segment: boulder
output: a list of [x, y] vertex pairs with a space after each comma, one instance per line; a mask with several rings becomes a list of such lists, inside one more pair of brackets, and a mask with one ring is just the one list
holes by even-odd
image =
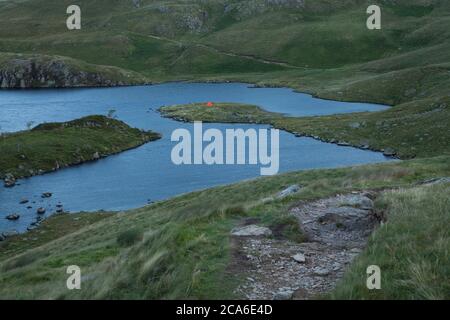
[[388, 148], [384, 150], [383, 155], [387, 157], [392, 157], [396, 156], [396, 154], [395, 150], [392, 149], [392, 148]]
[[291, 300], [293, 296], [294, 293], [295, 292], [289, 289], [279, 289], [281, 290], [274, 294], [273, 299], [274, 300]]
[[341, 204], [345, 205], [365, 210], [371, 210], [374, 208], [374, 204], [372, 200], [366, 196], [358, 194], [359, 195], [352, 195], [346, 198], [344, 203]]
[[253, 237], [264, 236], [268, 236], [272, 235], [272, 231], [268, 228], [255, 225], [249, 225], [247, 226], [234, 228], [231, 232], [232, 236], [246, 237], [255, 236]]
[[7, 216], [6, 215], [6, 219], [12, 221], [18, 220], [20, 217], [20, 215], [18, 214], [11, 214]]
[[41, 207], [37, 209], [37, 213], [40, 214], [45, 214], [46, 210], [46, 209]]
[[29, 202], [29, 200], [25, 198], [23, 198], [20, 200], [20, 204], [25, 204]]
[[281, 199], [291, 195], [295, 193], [296, 193], [301, 190], [301, 187], [298, 185], [293, 185], [289, 187], [280, 192], [277, 196], [278, 199]]
[[10, 237], [15, 236], [19, 234], [18, 232], [14, 230], [15, 231], [8, 231], [4, 232], [1, 234], [5, 239]]
[[442, 178], [437, 178], [426, 180], [420, 183], [421, 185], [430, 186], [438, 184], [441, 184], [450, 183], [450, 177], [440, 177]]
[[46, 192], [42, 194], [41, 197], [42, 198], [48, 198], [52, 197], [52, 193], [48, 192]]
[[14, 187], [16, 183], [16, 178], [15, 180], [14, 176], [7, 174], [5, 178], [4, 179], [4, 185], [6, 188], [10, 188]]
[[299, 253], [297, 254], [292, 257], [296, 262], [301, 263], [305, 263], [306, 261], [306, 259], [304, 255], [305, 254]]
[[325, 276], [329, 275], [331, 271], [329, 269], [322, 267], [317, 267], [313, 269], [314, 275], [319, 276]]

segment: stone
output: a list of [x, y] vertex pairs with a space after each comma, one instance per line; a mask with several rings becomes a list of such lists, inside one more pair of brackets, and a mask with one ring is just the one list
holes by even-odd
[[7, 216], [6, 215], [6, 219], [11, 221], [15, 221], [19, 219], [20, 219], [20, 215], [18, 214], [11, 214]]
[[384, 156], [389, 157], [394, 157], [396, 154], [395, 150], [394, 150], [391, 148], [386, 148], [383, 153]]
[[25, 204], [29, 202], [29, 200], [25, 198], [22, 198], [20, 202], [20, 204]]
[[295, 193], [296, 193], [301, 190], [301, 187], [298, 185], [293, 185], [281, 191], [277, 196], [278, 199], [281, 199], [291, 195]]
[[46, 209], [41, 207], [37, 209], [37, 213], [40, 214], [45, 214], [46, 210]]
[[440, 177], [442, 178], [437, 178], [426, 180], [420, 183], [421, 185], [430, 186], [438, 184], [441, 184], [450, 183], [450, 177]]
[[287, 289], [283, 289], [278, 292], [274, 294], [273, 299], [274, 300], [291, 300], [293, 296], [294, 292], [291, 290]]
[[358, 194], [359, 195], [352, 195], [346, 198], [343, 204], [346, 205], [365, 210], [371, 210], [374, 208], [374, 204], [372, 200], [366, 196]]
[[99, 152], [95, 152], [93, 155], [93, 159], [96, 160], [100, 159], [100, 155]]
[[268, 236], [272, 235], [272, 231], [268, 228], [255, 225], [249, 225], [247, 226], [234, 228], [231, 232], [232, 236], [246, 237], [255, 236], [253, 237], [264, 236]]
[[41, 197], [42, 198], [48, 198], [52, 197], [52, 193], [48, 192], [46, 192], [42, 194]]
[[1, 234], [5, 239], [11, 237], [15, 236], [19, 234], [16, 230], [12, 231], [8, 231], [4, 232]]
[[299, 263], [303, 263], [306, 262], [306, 259], [304, 255], [305, 254], [299, 253], [297, 254], [292, 257], [295, 261]]
[[316, 267], [315, 269], [314, 267], [314, 271], [313, 269], [315, 275], [320, 276], [326, 276], [330, 274], [330, 270], [326, 268], [320, 267]]

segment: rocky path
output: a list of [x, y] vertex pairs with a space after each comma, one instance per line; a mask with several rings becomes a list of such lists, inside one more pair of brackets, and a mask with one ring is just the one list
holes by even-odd
[[373, 199], [375, 195], [371, 193], [352, 193], [319, 200], [312, 202], [300, 202], [290, 209], [290, 213], [297, 217], [301, 228], [307, 239], [303, 244], [270, 237], [272, 230], [254, 225], [244, 225], [232, 231], [235, 250], [235, 258], [246, 276], [245, 281], [236, 289], [236, 293], [240, 296], [247, 299], [308, 299], [329, 292], [342, 277], [346, 269], [351, 262], [363, 249], [369, 236], [379, 223], [379, 219], [373, 211]]

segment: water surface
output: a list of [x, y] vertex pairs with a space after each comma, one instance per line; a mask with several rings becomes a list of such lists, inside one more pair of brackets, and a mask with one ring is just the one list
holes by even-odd
[[[170, 141], [171, 132], [178, 128], [192, 129], [193, 125], [162, 118], [156, 110], [159, 106], [209, 101], [246, 103], [258, 105], [269, 111], [284, 113], [293, 116], [306, 116], [381, 110], [388, 107], [371, 104], [338, 102], [318, 99], [284, 88], [251, 88], [245, 84], [236, 83], [227, 84], [171, 83], [149, 86], [85, 89], [59, 89], [15, 91], [0, 91], [0, 130], [11, 132], [25, 129], [30, 121], [36, 123], [70, 120], [92, 114], [105, 114], [113, 108], [118, 118], [135, 127], [157, 131], [163, 135], [162, 139], [99, 161], [20, 181], [18, 186], [11, 189], [0, 188], [0, 231], [13, 230], [24, 231], [30, 223], [36, 219], [36, 208], [47, 207], [47, 215], [52, 214], [60, 201], [68, 211], [123, 210], [142, 206], [151, 201], [166, 199], [179, 194], [219, 185], [227, 184], [259, 176], [259, 165], [175, 166], [170, 159], [170, 153], [175, 144]], [[320, 168], [329, 168], [388, 161], [379, 153], [325, 143], [308, 138], [298, 138], [286, 132], [280, 132], [280, 172]], [[233, 124], [204, 124], [204, 130], [212, 127], [224, 130], [228, 128], [260, 128], [268, 126]], [[20, 213], [22, 218], [14, 223], [3, 218], [12, 213]], [[44, 200], [39, 196], [44, 192], [52, 192], [54, 197]], [[23, 205], [19, 204], [20, 198], [28, 198], [32, 203]], [[34, 208], [26, 209], [29, 204]]]

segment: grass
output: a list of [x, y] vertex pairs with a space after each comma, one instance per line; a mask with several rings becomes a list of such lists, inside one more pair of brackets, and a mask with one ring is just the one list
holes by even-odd
[[[371, 238], [368, 247], [352, 266], [330, 297], [336, 299], [411, 299], [442, 300], [450, 298], [450, 283], [444, 279], [450, 278], [450, 257], [449, 250], [450, 242], [448, 226], [450, 222], [450, 201], [448, 197], [450, 190], [450, 184], [427, 187], [418, 187], [385, 192], [376, 204], [379, 210], [384, 209], [389, 221], [376, 231]], [[364, 283], [367, 277], [365, 270], [370, 265], [377, 265], [381, 268], [382, 290], [368, 290]]]
[[297, 134], [317, 137], [329, 142], [347, 142], [358, 147], [369, 147], [374, 150], [389, 150], [402, 158], [426, 157], [450, 152], [448, 123], [450, 123], [450, 99], [435, 100], [429, 99], [424, 101], [408, 103], [393, 107], [386, 111], [313, 117], [289, 117], [266, 111], [256, 106], [228, 103], [217, 103], [212, 107], [208, 107], [204, 104], [192, 104], [164, 107], [160, 109], [164, 116], [187, 121], [221, 122], [236, 123], [259, 123], [270, 124], [277, 128], [283, 129]]
[[[82, 31], [67, 32], [63, 14], [70, 0], [0, 1], [0, 70], [8, 70], [14, 59], [25, 59], [45, 63], [51, 60], [61, 60], [75, 70], [96, 73], [123, 83], [158, 82], [172, 80], [241, 81], [264, 86], [284, 86], [330, 99], [391, 104], [391, 109], [382, 112], [302, 118], [290, 118], [268, 113], [254, 106], [220, 105], [207, 110], [200, 106], [169, 109], [171, 116], [208, 121], [269, 123], [292, 132], [379, 149], [392, 149], [402, 158], [423, 158], [403, 162], [351, 168], [293, 173], [197, 192], [95, 221], [97, 215], [82, 216], [83, 226], [61, 216], [68, 229], [50, 231], [35, 242], [14, 238], [5, 243], [11, 250], [0, 258], [0, 298], [88, 298], [231, 298], [239, 276], [228, 269], [232, 255], [228, 234], [242, 219], [251, 218], [281, 231], [281, 236], [302, 242], [301, 234], [286, 211], [294, 201], [315, 199], [352, 190], [394, 188], [403, 189], [384, 194], [379, 205], [388, 212], [389, 222], [377, 232], [366, 250], [331, 297], [360, 299], [379, 298], [448, 298], [448, 236], [443, 228], [448, 225], [448, 186], [410, 189], [416, 182], [429, 178], [450, 175], [449, 142], [450, 29], [449, 2], [436, 0], [374, 1], [382, 6], [382, 31], [369, 32], [365, 27], [367, 1], [305, 1], [303, 7], [292, 6], [293, 2], [241, 1], [158, 1], [142, 0], [139, 9], [126, 1], [79, 0], [83, 16]], [[59, 163], [69, 164], [75, 159], [73, 151], [87, 159], [95, 152], [116, 152], [108, 140], [86, 138], [77, 128], [64, 128], [68, 133], [78, 133], [59, 144], [47, 135], [54, 128], [3, 136], [0, 146], [9, 150], [0, 153], [0, 171], [25, 175], [22, 162], [31, 168], [43, 166], [51, 170], [55, 165], [55, 155], [65, 154]], [[382, 291], [368, 292], [364, 288], [365, 266], [375, 258], [385, 276]], [[65, 266], [79, 264], [85, 279], [79, 292], [65, 291]], [[261, 203], [265, 199], [292, 184], [304, 185], [302, 192], [288, 199]], [[113, 144], [123, 147], [139, 138], [121, 135]], [[28, 153], [37, 159], [45, 159], [42, 164], [29, 161]], [[95, 148], [77, 150], [78, 142]], [[23, 148], [32, 143], [23, 160]], [[60, 224], [55, 220], [48, 220], [49, 226]], [[51, 153], [38, 154], [47, 147]]]
[[[66, 234], [59, 239], [35, 246], [30, 245], [29, 249], [2, 258], [0, 264], [0, 297], [6, 299], [26, 298], [39, 299], [71, 299], [75, 298], [94, 299], [170, 299], [174, 298], [217, 299], [235, 297], [233, 291], [240, 279], [241, 275], [229, 269], [232, 257], [229, 237], [230, 231], [244, 219], [258, 219], [259, 224], [282, 230], [282, 236], [295, 241], [302, 241], [301, 234], [294, 230], [288, 214], [289, 206], [301, 200], [310, 200], [356, 190], [395, 188], [408, 188], [420, 181], [430, 178], [450, 175], [448, 156], [342, 169], [305, 171], [258, 179], [188, 194], [142, 208], [116, 214]], [[66, 278], [65, 267], [74, 264], [80, 265], [87, 280], [82, 282], [82, 290], [76, 292], [63, 289]], [[266, 202], [262, 199], [274, 196], [282, 189], [293, 184], [305, 185], [301, 192], [285, 199]], [[128, 246], [119, 245], [117, 239], [138, 226], [142, 236], [136, 237], [134, 231]], [[414, 233], [405, 233], [405, 237], [415, 237]]]
[[0, 177], [10, 174], [17, 178], [26, 177], [93, 160], [139, 146], [149, 141], [155, 140], [160, 138], [159, 134], [152, 132], [147, 132], [132, 128], [121, 121], [104, 116], [96, 115], [62, 123], [49, 123], [41, 124], [30, 130], [8, 134], [3, 134], [0, 138]]

